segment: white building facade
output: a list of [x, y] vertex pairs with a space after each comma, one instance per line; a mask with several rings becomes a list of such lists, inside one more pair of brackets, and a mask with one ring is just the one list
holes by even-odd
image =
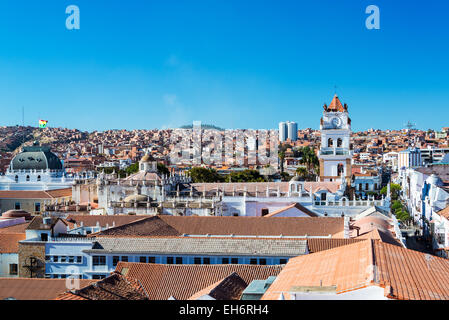
[[321, 135], [321, 146], [319, 151], [320, 171], [320, 181], [335, 181], [343, 175], [345, 179], [349, 181], [351, 174], [351, 165], [353, 152], [350, 144], [351, 128], [351, 120], [349, 117], [347, 104], [342, 105], [336, 94], [328, 108], [325, 103], [320, 125]]

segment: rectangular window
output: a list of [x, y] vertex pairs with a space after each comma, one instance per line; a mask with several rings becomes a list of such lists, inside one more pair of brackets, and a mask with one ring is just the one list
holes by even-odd
[[77, 256], [76, 259], [77, 264], [78, 263], [82, 263], [82, 256]]
[[113, 256], [112, 261], [113, 266], [115, 267], [118, 263], [118, 262], [120, 259], [120, 257], [118, 256]]
[[262, 265], [266, 265], [266, 259], [265, 258], [261, 258], [260, 260], [259, 258], [259, 264]]
[[195, 257], [194, 260], [194, 264], [201, 264], [201, 260], [203, 260], [199, 257]]
[[176, 264], [182, 264], [183, 262], [183, 261], [182, 257], [176, 257]]
[[92, 274], [92, 279], [99, 279], [97, 280], [102, 279], [103, 279], [106, 277], [103, 275], [94, 274], [93, 276]]
[[155, 263], [156, 259], [155, 257], [148, 257], [148, 263]]
[[75, 259], [75, 257], [73, 256], [69, 256], [68, 259], [68, 263], [74, 263]]
[[53, 256], [53, 262], [58, 262], [59, 261], [59, 257], [57, 256]]
[[10, 269], [9, 274], [12, 275], [17, 275], [18, 273], [18, 265], [16, 264], [10, 264], [9, 267], [9, 271]]
[[66, 278], [66, 274], [61, 274], [61, 278], [64, 279]]
[[60, 262], [63, 263], [67, 262], [66, 261], [66, 258], [68, 257], [62, 256], [60, 258]]
[[139, 261], [141, 262], [139, 263], [146, 263], [147, 262], [147, 258], [143, 256], [141, 256]]
[[286, 264], [287, 263], [287, 259], [280, 259], [280, 262], [278, 263], [282, 264]]
[[206, 257], [204, 258], [203, 259], [203, 264], [210, 264], [210, 258]]
[[257, 264], [257, 259], [255, 258], [251, 258], [250, 260], [250, 264], [253, 265]]
[[231, 258], [231, 264], [238, 264], [238, 258]]
[[35, 203], [35, 212], [40, 212], [41, 210], [41, 204], [39, 203]]
[[222, 264], [229, 264], [229, 258], [222, 258]]
[[41, 233], [41, 241], [48, 241], [48, 234], [46, 233]]
[[121, 259], [121, 261], [126, 262], [128, 262], [128, 256], [122, 256]]
[[174, 262], [174, 261], [173, 257], [167, 257], [167, 264], [173, 264]]
[[15, 205], [15, 210], [20, 210], [21, 208], [21, 203], [20, 202], [16, 202]]
[[106, 265], [106, 257], [104, 256], [93, 256], [93, 265], [95, 266]]
[[50, 256], [46, 255], [45, 257], [45, 261], [48, 262], [50, 262], [51, 258]]

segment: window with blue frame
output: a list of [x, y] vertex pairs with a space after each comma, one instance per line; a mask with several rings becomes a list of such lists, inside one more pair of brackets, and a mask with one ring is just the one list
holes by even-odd
[[93, 256], [93, 265], [95, 266], [99, 266], [106, 265], [106, 257], [104, 256]]

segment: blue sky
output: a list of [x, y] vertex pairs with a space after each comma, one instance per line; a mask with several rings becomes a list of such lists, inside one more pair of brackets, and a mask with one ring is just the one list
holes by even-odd
[[[449, 28], [447, 24], [449, 2], [441, 0], [412, 1], [398, 0], [380, 1], [332, 0], [296, 1], [214, 0], [165, 1], [145, 0], [110, 1], [100, 0], [56, 0], [36, 1], [1, 0], [0, 8], [0, 125], [13, 125], [22, 123], [21, 107], [25, 107], [25, 124], [37, 126], [38, 118], [49, 120], [49, 126], [76, 128], [83, 130], [128, 129], [145, 129], [175, 127], [197, 120], [227, 128], [277, 128], [278, 121], [297, 121], [299, 128], [318, 128], [323, 104], [332, 101], [335, 84], [342, 101], [348, 103], [354, 131], [371, 128], [400, 129], [409, 119], [422, 129], [438, 129], [449, 124]], [[80, 8], [82, 29], [69, 31], [65, 28], [66, 7], [73, 4]], [[380, 7], [380, 30], [369, 30], [365, 28], [366, 8], [370, 3]]]

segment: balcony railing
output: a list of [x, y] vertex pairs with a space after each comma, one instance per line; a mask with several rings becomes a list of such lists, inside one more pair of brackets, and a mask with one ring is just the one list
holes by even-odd
[[321, 149], [320, 150], [320, 155], [351, 155], [351, 152], [346, 149], [342, 148], [323, 148]]

